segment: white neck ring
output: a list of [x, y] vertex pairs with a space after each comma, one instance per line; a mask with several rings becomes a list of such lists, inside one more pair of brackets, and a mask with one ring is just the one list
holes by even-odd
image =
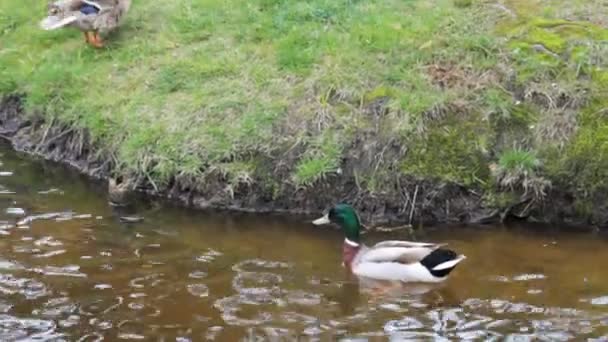
[[350, 240], [347, 238], [345, 238], [344, 242], [348, 245], [354, 247], [359, 247], [359, 244]]

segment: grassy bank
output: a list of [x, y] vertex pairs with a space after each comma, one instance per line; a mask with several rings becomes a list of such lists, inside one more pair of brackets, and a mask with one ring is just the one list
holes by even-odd
[[528, 0], [481, 1], [325, 0], [217, 0], [135, 1], [124, 27], [111, 38], [109, 48], [99, 51], [86, 46], [78, 31], [42, 32], [36, 24], [44, 15], [44, 3], [32, 0], [3, 0], [0, 6], [0, 94], [26, 93], [26, 112], [88, 132], [106, 158], [112, 158], [114, 173], [130, 176], [161, 190], [177, 180], [188, 187], [203, 189], [210, 180], [221, 178], [228, 192], [253, 184], [277, 197], [298, 189], [307, 189], [338, 175], [355, 179], [358, 188], [372, 195], [395, 191], [397, 175], [458, 184], [482, 191], [486, 204], [501, 207], [529, 195], [539, 202], [555, 186], [572, 194], [579, 214], [592, 217], [597, 201], [608, 188], [608, 8], [597, 1], [570, 0], [556, 1]]

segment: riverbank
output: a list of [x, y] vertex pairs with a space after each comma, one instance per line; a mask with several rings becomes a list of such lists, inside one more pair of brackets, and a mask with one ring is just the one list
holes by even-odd
[[494, 222], [507, 219], [604, 225], [608, 224], [608, 121], [606, 111], [608, 94], [606, 7], [577, 1], [488, 2], [440, 1], [433, 3], [314, 1], [310, 3], [254, 1], [243, 7], [238, 1], [209, 2], [203, 6], [184, 1], [135, 4], [124, 27], [111, 40], [109, 49], [97, 51], [84, 46], [76, 32], [40, 32], [21, 2], [11, 0], [1, 5], [0, 94], [5, 94], [0, 109], [1, 131], [16, 149], [68, 164], [98, 178], [117, 177], [132, 180], [138, 190], [197, 208], [218, 208], [251, 211], [316, 212], [341, 199], [354, 203], [368, 222]]

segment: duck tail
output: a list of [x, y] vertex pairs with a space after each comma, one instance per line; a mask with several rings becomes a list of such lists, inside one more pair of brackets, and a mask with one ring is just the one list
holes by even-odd
[[435, 250], [428, 255], [419, 262], [426, 267], [433, 276], [440, 277], [444, 277], [448, 275], [462, 260], [466, 259], [466, 256], [456, 254], [454, 251], [447, 249], [440, 248]]

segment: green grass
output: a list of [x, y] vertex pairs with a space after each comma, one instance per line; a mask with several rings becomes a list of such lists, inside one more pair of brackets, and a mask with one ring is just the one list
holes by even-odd
[[[550, 139], [535, 136], [542, 122], [548, 123], [566, 107], [578, 114], [608, 90], [606, 50], [608, 9], [588, 1], [506, 1], [503, 9], [481, 1], [441, 0], [432, 1], [402, 0], [187, 0], [134, 2], [124, 26], [109, 38], [109, 48], [97, 51], [85, 45], [81, 33], [71, 30], [44, 32], [36, 26], [44, 14], [45, 3], [32, 0], [3, 0], [0, 6], [0, 94], [25, 93], [27, 113], [38, 113], [88, 131], [95, 142], [118, 160], [116, 172], [148, 177], [161, 187], [176, 176], [203, 181], [208, 174], [218, 170], [232, 178], [266, 182], [278, 168], [291, 174], [281, 181], [299, 187], [309, 187], [340, 171], [356, 146], [374, 146], [370, 154], [379, 156], [391, 144], [400, 146], [396, 162], [381, 158], [362, 163], [356, 173], [375, 188], [396, 172], [477, 186], [490, 180], [489, 166], [506, 147], [521, 143], [556, 168], [547, 168], [549, 179], [580, 166], [587, 157], [604, 151], [588, 141], [605, 138], [606, 116], [589, 123], [582, 121], [555, 147]], [[602, 175], [608, 155], [603, 153], [587, 172]], [[355, 144], [357, 137], [375, 140]], [[391, 189], [390, 180], [383, 187]]]
[[498, 166], [502, 168], [507, 171], [512, 172], [518, 171], [533, 172], [540, 166], [540, 163], [536, 156], [531, 152], [520, 149], [512, 149], [510, 150], [504, 151], [502, 155], [500, 156]]

